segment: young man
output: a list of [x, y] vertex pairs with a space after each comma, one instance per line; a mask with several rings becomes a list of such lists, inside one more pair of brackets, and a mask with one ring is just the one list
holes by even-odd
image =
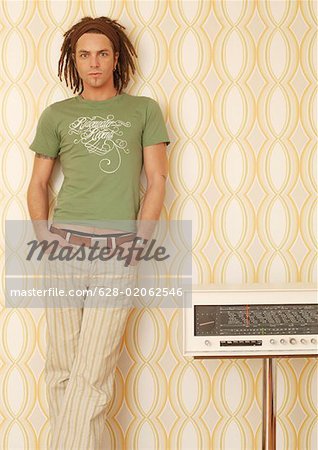
[[[58, 74], [62, 82], [63, 64], [65, 80], [78, 95], [52, 104], [42, 112], [30, 150], [36, 151], [32, 176], [28, 191], [28, 208], [39, 240], [58, 241], [61, 247], [70, 245], [92, 247], [96, 241], [103, 245], [129, 247], [136, 236], [148, 239], [149, 235], [146, 224], [159, 219], [164, 199], [167, 170], [166, 145], [169, 139], [159, 104], [149, 97], [129, 95], [122, 90], [128, 85], [130, 71], [135, 71], [133, 58], [137, 55], [122, 26], [106, 17], [93, 18], [85, 17], [64, 34]], [[83, 308], [54, 307], [45, 309], [48, 329], [48, 348], [45, 369], [52, 434], [51, 450], [95, 450], [107, 448], [104, 415], [112, 398], [114, 377], [121, 341], [129, 311], [128, 307], [94, 308], [94, 299], [83, 298]], [[97, 274], [119, 272], [121, 286], [127, 286], [127, 273], [133, 274], [136, 261], [132, 260], [128, 270], [116, 262], [84, 261], [85, 285], [93, 288]], [[48, 230], [48, 184], [57, 158], [59, 157], [64, 176], [63, 184], [58, 196], [51, 226]], [[145, 170], [147, 185], [143, 205], [140, 211], [139, 183], [142, 166]]]

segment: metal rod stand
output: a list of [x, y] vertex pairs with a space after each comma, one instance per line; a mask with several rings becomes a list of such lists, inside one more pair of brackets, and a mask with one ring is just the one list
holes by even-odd
[[262, 450], [276, 450], [276, 358], [263, 358], [263, 395], [262, 418]]

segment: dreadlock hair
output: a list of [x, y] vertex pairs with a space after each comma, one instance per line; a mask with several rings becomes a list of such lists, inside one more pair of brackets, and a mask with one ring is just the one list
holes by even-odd
[[97, 33], [106, 35], [110, 39], [114, 53], [119, 52], [119, 56], [115, 71], [113, 73], [114, 86], [119, 93], [126, 87], [130, 79], [130, 70], [135, 73], [135, 66], [133, 58], [138, 56], [131, 42], [126, 35], [124, 31], [125, 27], [105, 16], [102, 16], [97, 18], [85, 17], [71, 28], [63, 34], [64, 40], [61, 49], [61, 55], [58, 64], [58, 77], [62, 82], [62, 72], [67, 86], [69, 81], [71, 90], [74, 88], [73, 93], [79, 92], [80, 95], [84, 89], [82, 81], [78, 74], [75, 64], [75, 50], [77, 41], [82, 34], [87, 33]]

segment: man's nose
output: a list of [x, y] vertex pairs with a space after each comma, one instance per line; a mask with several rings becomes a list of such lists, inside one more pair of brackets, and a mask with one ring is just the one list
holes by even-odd
[[98, 67], [100, 65], [99, 60], [99, 59], [98, 55], [91, 55], [90, 60], [90, 66], [93, 67]]

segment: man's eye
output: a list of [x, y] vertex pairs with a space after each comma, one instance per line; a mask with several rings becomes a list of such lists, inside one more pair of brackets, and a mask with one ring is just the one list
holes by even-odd
[[107, 56], [109, 54], [107, 52], [103, 52], [101, 53], [103, 56]]
[[82, 57], [86, 57], [88, 55], [86, 54], [82, 54], [80, 55], [81, 59]]

